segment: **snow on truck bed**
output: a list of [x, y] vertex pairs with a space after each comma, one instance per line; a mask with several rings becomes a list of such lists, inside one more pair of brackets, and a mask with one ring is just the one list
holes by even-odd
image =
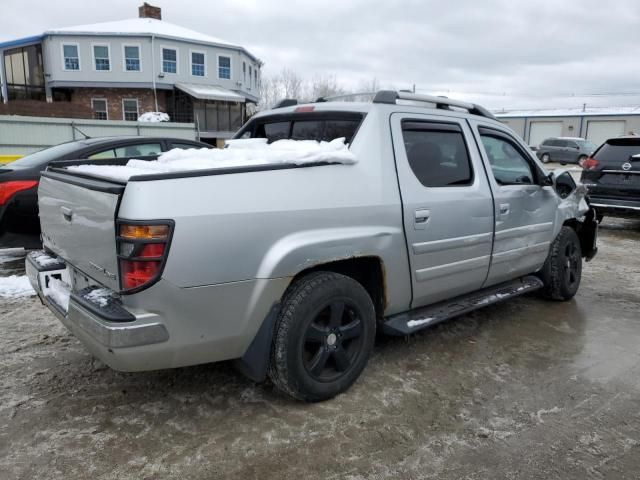
[[116, 180], [125, 181], [134, 176], [138, 176], [199, 170], [280, 164], [294, 164], [299, 165], [320, 162], [329, 162], [351, 164], [356, 163], [356, 157], [348, 148], [344, 138], [339, 138], [329, 142], [320, 142], [312, 140], [281, 140], [268, 144], [266, 139], [250, 139], [228, 140], [226, 149], [174, 149], [160, 155], [157, 160], [151, 161], [132, 159], [125, 165], [81, 165], [66, 167], [70, 171], [90, 174]]

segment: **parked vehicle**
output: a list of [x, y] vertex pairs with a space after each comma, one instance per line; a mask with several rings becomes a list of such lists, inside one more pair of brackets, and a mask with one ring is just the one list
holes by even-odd
[[235, 138], [347, 139], [358, 161], [351, 165], [323, 162], [300, 165], [293, 163], [156, 174], [115, 181], [54, 167], [45, 172], [38, 190], [45, 251], [28, 255], [27, 274], [42, 300], [94, 355], [116, 370], [133, 371], [170, 368], [231, 359], [254, 381], [270, 378], [283, 391], [302, 401], [322, 401], [346, 390], [359, 377], [371, 354], [377, 329], [392, 335], [407, 335], [447, 319], [502, 300], [537, 290], [553, 300], [568, 300], [577, 293], [583, 260], [595, 256], [597, 223], [585, 197], [586, 190], [566, 173], [548, 173], [516, 134], [478, 105], [403, 92], [381, 91], [370, 104], [327, 101], [257, 113]]
[[595, 144], [582, 138], [576, 137], [556, 137], [546, 139], [540, 144], [536, 150], [536, 154], [543, 163], [547, 163], [551, 161], [558, 162], [565, 166], [567, 163], [576, 164], [588, 157], [597, 147]]
[[121, 157], [148, 159], [155, 159], [158, 154], [173, 148], [206, 148], [211, 146], [200, 142], [180, 139], [129, 136], [131, 137], [111, 137], [91, 138], [62, 144], [39, 151], [7, 164], [0, 166], [0, 248], [16, 247], [37, 248], [41, 247], [40, 236], [40, 228], [37, 205], [37, 189], [41, 172], [53, 161], [73, 159], [82, 159], [99, 161]]
[[609, 139], [604, 143], [588, 158], [581, 162], [583, 169], [580, 180], [587, 186], [592, 204], [597, 208], [599, 221], [604, 215], [625, 216], [640, 214], [640, 136], [628, 136]]

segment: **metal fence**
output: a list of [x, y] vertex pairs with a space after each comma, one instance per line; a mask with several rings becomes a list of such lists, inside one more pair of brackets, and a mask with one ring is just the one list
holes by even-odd
[[78, 120], [37, 117], [9, 116], [0, 116], [0, 157], [25, 155], [47, 147], [70, 141], [84, 138], [83, 133], [91, 137], [139, 135], [146, 136], [155, 136], [179, 138], [192, 140], [196, 139], [196, 131], [194, 123], [155, 123], [124, 121]]

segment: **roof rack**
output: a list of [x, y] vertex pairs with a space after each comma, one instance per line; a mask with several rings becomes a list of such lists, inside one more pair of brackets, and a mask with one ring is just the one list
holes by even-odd
[[372, 103], [392, 104], [396, 104], [398, 100], [402, 100], [434, 104], [437, 109], [451, 110], [451, 107], [467, 110], [470, 114], [477, 115], [493, 119], [497, 118], [482, 106], [476, 104], [450, 99], [446, 97], [435, 96], [411, 93], [411, 92], [387, 90], [377, 91]]

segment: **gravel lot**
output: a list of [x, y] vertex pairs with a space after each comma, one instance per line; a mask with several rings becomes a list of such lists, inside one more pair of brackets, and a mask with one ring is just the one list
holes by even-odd
[[[114, 372], [89, 356], [79, 344], [34, 297], [0, 301], [0, 479], [250, 478], [273, 479], [391, 479], [596, 478], [637, 479], [640, 471], [640, 295], [640, 221], [605, 220], [601, 230], [600, 254], [585, 267], [582, 289], [573, 301], [562, 304], [525, 297], [453, 320], [407, 339], [381, 339], [362, 378], [350, 391], [327, 403], [308, 405], [292, 402], [267, 385], [255, 385], [234, 372], [228, 363], [166, 371], [129, 374]], [[21, 272], [20, 259], [16, 254], [2, 263], [4, 276]]]

